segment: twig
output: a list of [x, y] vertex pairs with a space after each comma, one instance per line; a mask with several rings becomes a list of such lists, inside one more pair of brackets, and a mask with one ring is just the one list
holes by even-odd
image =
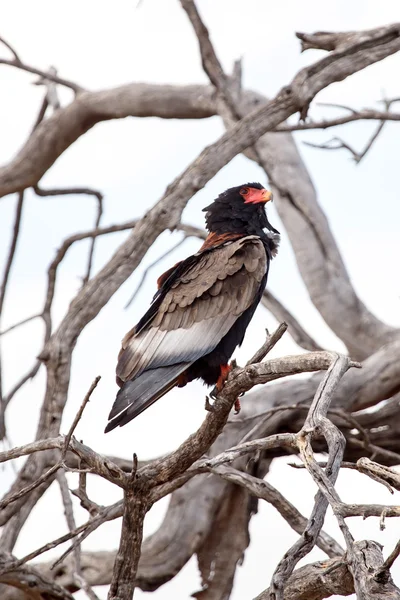
[[32, 483], [24, 487], [13, 494], [4, 497], [4, 499], [0, 501], [0, 511], [7, 506], [35, 489], [54, 475], [58, 469], [62, 466], [62, 462], [60, 460], [55, 464]]
[[5, 497], [0, 503], [0, 510], [22, 497], [36, 488], [55, 474], [62, 465], [67, 453], [73, 433], [82, 415], [84, 409], [88, 402], [93, 391], [97, 385], [100, 379], [99, 375], [93, 382], [83, 401], [81, 406], [76, 415], [68, 433], [64, 440], [61, 458], [51, 468], [30, 484], [11, 495]]
[[[103, 194], [99, 191], [91, 188], [73, 187], [60, 189], [50, 189], [44, 190], [37, 185], [36, 184], [33, 188], [37, 195], [42, 197], [68, 195], [89, 195], [94, 196], [97, 200], [97, 212], [94, 227], [94, 231], [98, 231], [103, 211]], [[90, 247], [88, 257], [88, 262], [85, 275], [82, 280], [84, 286], [89, 279], [91, 272], [95, 247], [96, 235], [88, 235], [87, 237], [91, 238]]]
[[[94, 237], [91, 239], [86, 272], [82, 280], [83, 287], [90, 279], [94, 254], [97, 237]], [[97, 198], [98, 200], [97, 213], [95, 221], [94, 229], [98, 229], [100, 225], [101, 219], [103, 212], [103, 196]]]
[[[345, 149], [351, 153], [356, 164], [359, 164], [371, 148], [381, 132], [388, 119], [381, 119], [379, 124], [362, 151], [358, 152], [353, 149], [349, 144], [345, 142], [339, 137], [335, 137], [331, 140], [323, 144], [318, 144], [307, 142], [303, 142], [309, 146], [324, 149], [332, 150]], [[393, 101], [388, 100], [384, 100], [387, 115]], [[391, 120], [400, 120], [400, 115], [395, 115], [396, 118]]]
[[145, 269], [137, 286], [134, 292], [124, 307], [126, 309], [131, 305], [137, 296], [146, 280], [148, 276], [150, 271], [163, 260], [172, 253], [180, 247], [186, 240], [189, 236], [185, 234], [184, 237], [175, 244], [164, 253], [155, 260], [149, 265]]
[[97, 386], [102, 376], [97, 376], [91, 385], [87, 393], [84, 398], [80, 407], [68, 432], [65, 438], [63, 451], [62, 454], [62, 460], [64, 460], [69, 447], [70, 442], [73, 434], [86, 406], [89, 401], [92, 394], [94, 390]]
[[[280, 125], [274, 129], [274, 133], [279, 133], [325, 129], [363, 120], [367, 121], [368, 120], [391, 121], [395, 122], [400, 121], [400, 113], [382, 111], [371, 109], [365, 109], [363, 110], [355, 111], [351, 114], [333, 119], [325, 119], [317, 121], [308, 121], [304, 123], [298, 123], [293, 125], [285, 124]], [[350, 110], [354, 110], [348, 107], [342, 107]], [[308, 145], [313, 146], [313, 144], [308, 143]], [[317, 144], [315, 147], [319, 147]]]
[[[96, 197], [100, 202], [103, 198], [103, 194], [99, 191], [91, 188], [79, 187], [60, 188], [48, 189], [43, 189], [38, 185], [34, 185], [33, 189], [36, 194], [41, 197], [57, 196], [70, 195], [90, 195]], [[92, 235], [88, 235], [85, 237], [92, 237]], [[96, 227], [95, 231], [98, 229]]]
[[[61, 544], [66, 542], [81, 534], [82, 536], [77, 543], [81, 543], [88, 535], [104, 523], [110, 520], [113, 520], [122, 516], [123, 510], [122, 500], [103, 509], [100, 513], [83, 524], [79, 526], [74, 530], [48, 543], [25, 556], [14, 563], [12, 567], [17, 567], [36, 558], [46, 552], [56, 547]], [[64, 555], [53, 565], [55, 566], [64, 558]], [[74, 549], [75, 545], [67, 551], [67, 554]]]
[[2, 282], [0, 288], [0, 315], [1, 315], [3, 308], [6, 291], [7, 284], [15, 255], [20, 229], [24, 199], [24, 192], [19, 192], [18, 197], [14, 222], [13, 234], [4, 271]]
[[269, 352], [270, 352], [286, 331], [288, 326], [285, 322], [282, 322], [271, 336], [267, 330], [267, 339], [261, 347], [246, 364], [246, 366], [254, 363], [258, 363], [262, 361]]
[[37, 318], [42, 316], [42, 314], [41, 313], [37, 313], [18, 322], [8, 327], [1, 331], [0, 332], [0, 336], [3, 336], [7, 334], [15, 329], [28, 323]]
[[[74, 530], [68, 537], [60, 538], [54, 542], [57, 546], [64, 541], [75, 538], [70, 547], [56, 560], [52, 566], [52, 569], [54, 569], [63, 562], [65, 558], [90, 535], [94, 531], [99, 527], [106, 522], [123, 516], [124, 507], [123, 500], [112, 505], [106, 507], [94, 517], [91, 518], [88, 522]], [[46, 547], [42, 547], [40, 554], [54, 547], [53, 545], [46, 545]], [[32, 556], [29, 558], [25, 557], [23, 560], [31, 560]]]
[[74, 91], [75, 94], [77, 94], [84, 91], [84, 88], [69, 80], [53, 75], [24, 63], [18, 58], [14, 58], [14, 60], [0, 59], [0, 64], [6, 65], [43, 77], [43, 79], [48, 79], [54, 82], [69, 88]]
[[[3, 277], [0, 289], [0, 321], [2, 314], [8, 281], [13, 263], [19, 235], [24, 201], [24, 191], [21, 191], [18, 195], [17, 204], [15, 214], [13, 233], [7, 259], [5, 264]], [[3, 397], [2, 371], [1, 358], [1, 350], [0, 353], [0, 440], [4, 439], [6, 435], [5, 421], [4, 420], [6, 404]]]
[[2, 37], [0, 37], [0, 43], [1, 43], [11, 52], [14, 57], [15, 61], [18, 63], [22, 63], [22, 62], [19, 56], [13, 47]]
[[[226, 480], [241, 486], [248, 490], [251, 495], [264, 500], [271, 504], [277, 510], [290, 526], [295, 531], [301, 535], [305, 529], [307, 524], [307, 519], [275, 488], [269, 483], [251, 475], [240, 471], [231, 467], [221, 466], [210, 468], [208, 470]], [[317, 539], [316, 545], [330, 557], [342, 555], [344, 551], [338, 543], [322, 530]]]
[[8, 393], [3, 399], [3, 403], [4, 407], [7, 407], [9, 403], [15, 395], [28, 381], [33, 379], [37, 374], [41, 366], [40, 361], [36, 360], [30, 370], [22, 376], [20, 380], [12, 387]]
[[72, 494], [79, 498], [81, 506], [89, 512], [92, 517], [100, 513], [104, 508], [104, 506], [99, 505], [89, 499], [86, 489], [86, 473], [82, 471], [81, 466], [82, 461], [79, 459], [79, 482], [78, 489], [74, 490], [70, 490]]
[[[73, 506], [70, 495], [67, 480], [64, 471], [58, 471], [57, 478], [59, 485], [64, 506], [67, 524], [70, 532], [76, 530], [76, 524], [73, 511]], [[98, 597], [89, 585], [83, 576], [81, 562], [81, 550], [79, 545], [74, 550], [74, 572], [73, 576], [79, 588], [82, 588], [90, 600], [99, 600]]]
[[385, 561], [380, 569], [374, 575], [374, 577], [378, 582], [381, 577], [381, 575], [390, 570], [396, 560], [400, 554], [400, 539], [396, 544], [395, 548], [393, 550]]

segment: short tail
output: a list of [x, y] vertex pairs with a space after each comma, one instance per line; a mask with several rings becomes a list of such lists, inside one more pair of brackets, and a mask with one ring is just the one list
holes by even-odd
[[187, 369], [190, 363], [179, 363], [179, 364], [153, 369], [144, 372], [135, 379], [124, 383], [118, 393], [109, 416], [109, 422], [105, 429], [105, 434], [118, 426], [122, 426], [129, 422], [145, 410], [176, 385], [179, 375]]

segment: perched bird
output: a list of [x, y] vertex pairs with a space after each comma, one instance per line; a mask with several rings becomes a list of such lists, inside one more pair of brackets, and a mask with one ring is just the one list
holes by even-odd
[[182, 386], [199, 377], [208, 385], [215, 385], [215, 393], [221, 390], [231, 367], [228, 362], [236, 347], [242, 343], [246, 329], [259, 303], [266, 284], [270, 262], [277, 252], [280, 233], [269, 224], [264, 205], [272, 199], [272, 194], [259, 183], [248, 183], [225, 191], [210, 205], [205, 208], [208, 236], [198, 252], [173, 266], [158, 279], [158, 290], [149, 309], [134, 328], [123, 339], [116, 371], [119, 391], [111, 411], [105, 432], [124, 425], [141, 413], [175, 386]]

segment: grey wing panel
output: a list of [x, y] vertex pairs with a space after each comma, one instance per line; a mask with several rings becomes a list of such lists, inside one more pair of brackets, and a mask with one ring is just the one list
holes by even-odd
[[175, 385], [176, 379], [188, 367], [188, 363], [182, 363], [173, 366], [160, 368], [147, 371], [134, 380], [126, 381], [118, 393], [109, 416], [110, 421], [107, 426], [105, 432], [110, 431], [118, 426], [122, 426], [145, 410]]

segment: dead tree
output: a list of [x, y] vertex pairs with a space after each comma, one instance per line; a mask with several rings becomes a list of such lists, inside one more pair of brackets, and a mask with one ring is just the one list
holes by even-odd
[[[198, 559], [204, 587], [196, 596], [202, 600], [229, 599], [237, 565], [247, 547], [251, 496], [272, 504], [300, 537], [278, 563], [273, 578], [257, 598], [285, 599], [318, 598], [356, 593], [358, 598], [400, 598], [400, 592], [391, 580], [390, 569], [400, 550], [399, 543], [385, 561], [380, 546], [372, 540], [354, 540], [345, 519], [352, 516], [387, 518], [400, 516], [400, 506], [343, 503], [334, 486], [341, 467], [350, 467], [390, 487], [400, 491], [400, 477], [391, 467], [400, 463], [398, 416], [400, 380], [400, 333], [374, 316], [356, 295], [334, 238], [292, 136], [293, 130], [324, 129], [359, 120], [376, 120], [377, 130], [364, 150], [359, 153], [337, 138], [323, 148], [347, 148], [358, 162], [366, 155], [386, 121], [400, 121], [400, 114], [391, 110], [396, 98], [385, 101], [384, 110], [343, 108], [343, 116], [315, 122], [309, 115], [311, 104], [320, 90], [400, 51], [400, 24], [360, 32], [297, 34], [303, 49], [325, 49], [326, 55], [301, 71], [271, 100], [241, 87], [240, 64], [231, 76], [224, 72], [193, 0], [181, 0], [198, 40], [203, 66], [211, 85], [171, 86], [129, 83], [116, 89], [91, 92], [59, 76], [54, 68], [45, 73], [24, 62], [12, 46], [0, 37], [4, 50], [11, 58], [0, 58], [0, 64], [38, 75], [46, 93], [32, 132], [16, 156], [0, 169], [0, 196], [18, 195], [10, 249], [4, 265], [0, 293], [0, 313], [4, 304], [20, 230], [25, 190], [32, 187], [38, 195], [91, 194], [98, 200], [95, 227], [64, 240], [48, 268], [47, 292], [42, 311], [30, 318], [42, 318], [45, 328], [43, 347], [31, 370], [9, 391], [0, 386], [2, 439], [6, 439], [6, 409], [19, 390], [43, 368], [46, 372], [46, 385], [35, 439], [20, 447], [0, 451], [0, 462], [26, 456], [12, 486], [0, 502], [1, 547], [0, 562], [0, 589], [2, 600], [71, 600], [75, 591], [83, 589], [89, 598], [96, 598], [92, 586], [108, 585], [108, 599], [130, 600], [136, 587], [151, 591], [173, 578], [195, 553]], [[138, 266], [149, 249], [164, 230], [181, 230], [185, 236], [204, 236], [203, 230], [181, 223], [181, 213], [193, 195], [236, 155], [243, 152], [264, 169], [311, 300], [329, 327], [346, 345], [348, 356], [322, 350], [294, 317], [268, 290], [263, 297], [264, 306], [283, 323], [243, 368], [236, 367], [199, 428], [171, 454], [145, 463], [103, 456], [74, 438], [75, 428], [100, 378], [93, 382], [67, 434], [60, 432], [61, 418], [67, 402], [74, 347], [80, 335]], [[82, 188], [43, 190], [38, 184], [60, 155], [98, 122], [130, 116], [203, 119], [219, 114], [227, 132], [207, 148], [170, 185], [153, 207], [138, 220], [101, 227], [102, 193]], [[70, 532], [21, 558], [12, 553], [20, 532], [39, 499], [51, 485], [59, 485]], [[274, 457], [290, 453], [298, 456], [319, 489], [311, 515], [304, 516], [264, 478]], [[58, 269], [71, 245], [83, 239], [92, 240], [83, 284], [56, 329], [50, 317]], [[122, 521], [119, 550], [106, 548], [104, 552], [82, 552], [79, 544], [104, 523], [121, 517]], [[87, 496], [86, 476], [100, 476], [122, 489], [120, 501], [103, 507]], [[97, 237], [124, 230], [131, 233], [98, 272], [91, 272]], [[168, 511], [158, 532], [142, 542], [144, 518], [152, 504], [171, 494]], [[302, 372], [317, 372], [305, 380], [291, 380], [247, 393], [241, 416], [234, 424], [227, 421], [235, 398], [255, 386]], [[308, 353], [263, 361], [266, 355], [286, 330]], [[73, 491], [89, 514], [86, 524], [76, 526], [65, 472], [79, 471], [79, 488]], [[322, 529], [329, 504], [344, 536], [345, 549]], [[35, 561], [46, 551], [70, 539], [71, 545], [55, 565]], [[326, 553], [327, 560], [294, 570], [297, 564], [316, 545]], [[72, 89], [75, 98], [64, 107], [56, 96], [59, 85]], [[28, 319], [1, 330], [1, 336], [27, 323]], [[300, 118], [298, 125], [288, 125], [285, 120], [296, 113]], [[313, 453], [326, 452], [326, 463], [317, 463]], [[364, 409], [380, 405], [373, 413]]]

